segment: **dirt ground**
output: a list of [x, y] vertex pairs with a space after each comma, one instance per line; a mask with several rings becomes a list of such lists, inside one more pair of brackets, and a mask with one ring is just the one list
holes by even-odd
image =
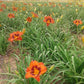
[[[11, 71], [14, 71], [16, 68], [16, 63], [15, 59], [11, 56], [7, 56], [7, 55], [4, 56], [0, 55], [0, 73], [6, 73], [8, 72], [10, 66]], [[7, 79], [6, 75], [2, 75], [0, 74], [0, 80], [6, 79]], [[4, 81], [2, 82], [0, 81], [0, 84], [6, 84], [6, 82]]]

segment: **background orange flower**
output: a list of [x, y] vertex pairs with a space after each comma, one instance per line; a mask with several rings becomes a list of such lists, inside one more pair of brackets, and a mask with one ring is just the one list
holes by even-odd
[[30, 23], [32, 20], [31, 16], [30, 18], [29, 16], [26, 20]]
[[51, 16], [47, 16], [43, 18], [45, 19], [43, 20], [46, 24], [48, 27], [51, 22], [53, 25], [54, 21], [53, 18]]
[[38, 18], [38, 15], [36, 13], [32, 12], [31, 11], [32, 17]]
[[25, 11], [26, 9], [26, 7], [23, 7], [22, 10]]
[[17, 7], [14, 7], [12, 8], [14, 12], [15, 10], [17, 13]]
[[2, 4], [1, 6], [2, 8], [6, 8], [6, 4]]
[[22, 40], [22, 37], [21, 37], [23, 34], [23, 32], [17, 31], [12, 33], [11, 32], [9, 39], [8, 37], [8, 41], [10, 41], [10, 42]]
[[80, 24], [82, 24], [82, 21], [77, 19], [72, 22], [78, 26]]
[[13, 13], [9, 13], [8, 16], [10, 18], [15, 18], [15, 15]]
[[1, 8], [0, 11], [1, 12], [4, 10]]

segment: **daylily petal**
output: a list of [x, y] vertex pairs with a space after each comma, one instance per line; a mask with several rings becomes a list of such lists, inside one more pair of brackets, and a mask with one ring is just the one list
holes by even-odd
[[29, 78], [34, 77], [29, 73], [31, 72], [27, 72], [25, 76], [25, 78]]
[[41, 70], [40, 75], [44, 74], [47, 70], [46, 66], [43, 66], [45, 65], [41, 62], [39, 63]]
[[35, 78], [39, 83], [40, 81], [40, 76], [38, 76], [36, 77]]

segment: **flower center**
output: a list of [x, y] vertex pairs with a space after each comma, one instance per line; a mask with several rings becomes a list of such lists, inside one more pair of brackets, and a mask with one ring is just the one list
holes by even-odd
[[50, 23], [51, 21], [51, 19], [49, 17], [46, 21], [46, 23]]
[[19, 36], [19, 34], [15, 34], [15, 36]]
[[13, 17], [12, 13], [11, 15], [10, 13], [9, 17]]
[[27, 20], [31, 21], [31, 18], [30, 18]]
[[34, 73], [35, 75], [39, 74], [39, 70], [35, 68], [34, 69]]
[[77, 22], [80, 24], [80, 21]]
[[80, 21], [76, 21], [75, 24], [80, 24]]
[[41, 70], [39, 67], [35, 66], [33, 66], [31, 70], [31, 74], [33, 75], [37, 75], [35, 76], [40, 75], [38, 74], [42, 71]]
[[19, 34], [14, 34], [12, 37], [13, 39], [17, 39], [19, 36]]

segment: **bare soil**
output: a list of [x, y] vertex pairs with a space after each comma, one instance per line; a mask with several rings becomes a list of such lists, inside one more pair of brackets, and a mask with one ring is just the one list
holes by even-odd
[[[17, 70], [16, 69], [16, 62], [14, 58], [15, 57], [5, 55], [5, 56], [0, 55], [0, 73], [7, 73], [9, 70], [9, 66], [11, 71]], [[0, 75], [0, 80], [6, 79], [7, 79], [7, 76], [5, 75]], [[6, 82], [4, 81], [2, 82], [0, 81], [0, 84], [6, 84]]]
[[[9, 73], [9, 68], [12, 72], [16, 70], [16, 60], [13, 55], [13, 53], [17, 54], [18, 56], [19, 52], [17, 48], [16, 50], [12, 47], [14, 46], [9, 45], [7, 49], [6, 55], [0, 55], [0, 73]], [[7, 76], [5, 74], [3, 75], [0, 74], [0, 80], [7, 79]], [[6, 81], [0, 81], [0, 84], [7, 84]]]

